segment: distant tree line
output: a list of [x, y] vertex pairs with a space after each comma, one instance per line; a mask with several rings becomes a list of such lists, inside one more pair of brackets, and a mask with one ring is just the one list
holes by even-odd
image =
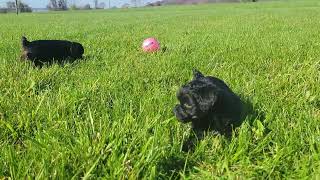
[[[32, 12], [32, 9], [28, 4], [24, 3], [20, 0], [16, 1], [18, 2], [12, 1], [7, 1], [6, 3], [6, 7], [2, 8], [0, 8], [0, 13], [16, 12], [14, 11], [18, 10], [18, 12]], [[17, 3], [18, 7], [16, 5]]]
[[[86, 4], [82, 6], [78, 6], [74, 3], [69, 6], [68, 5], [68, 1], [66, 0], [49, 0], [49, 4], [47, 6], [48, 9], [54, 11], [64, 11], [69, 9], [74, 10], [86, 10], [93, 9], [90, 5], [91, 4]], [[105, 4], [104, 2], [100, 2], [100, 4], [98, 0], [93, 0], [94, 5], [94, 9], [104, 9], [105, 8]]]
[[[151, 2], [147, 3], [146, 6], [160, 6], [168, 4], [193, 4], [210, 3], [218, 3], [235, 2], [256, 2], [259, 0], [157, 0], [159, 1]], [[136, 0], [131, 0], [134, 1]]]
[[67, 0], [50, 0], [48, 5], [47, 6], [48, 9], [51, 10], [56, 11], [63, 10], [67, 10], [68, 8], [67, 4]]
[[[77, 6], [75, 3], [68, 6], [68, 0], [49, 0], [49, 4], [47, 5], [47, 9], [53, 11], [63, 11], [71, 9], [72, 10], [89, 10], [94, 8], [95, 9], [103, 9], [105, 8], [105, 4], [106, 3], [102, 2], [99, 3], [99, 0], [93, 0], [94, 7], [92, 8], [89, 3], [82, 6]], [[256, 2], [259, 0], [158, 0], [158, 1], [147, 3], [146, 6], [160, 6], [168, 4], [194, 4], [209, 3], [230, 2]], [[16, 7], [16, 3], [12, 0], [13, 1], [8, 1], [6, 4], [7, 8], [0, 8], [0, 13], [5, 13], [13, 11], [15, 11]], [[19, 12], [32, 12], [32, 8], [27, 5], [27, 4], [22, 2], [21, 0], [17, 0], [18, 8]], [[142, 0], [130, 0], [131, 4], [126, 3], [122, 5], [122, 8], [136, 7], [142, 5]], [[110, 7], [110, 2], [109, 5]], [[115, 8], [117, 7], [112, 7]]]

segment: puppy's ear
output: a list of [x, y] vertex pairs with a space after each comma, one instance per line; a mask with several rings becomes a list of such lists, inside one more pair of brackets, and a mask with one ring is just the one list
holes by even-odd
[[29, 42], [26, 37], [22, 36], [21, 41], [22, 47], [26, 47], [29, 43]]
[[193, 80], [200, 79], [198, 78], [203, 78], [204, 76], [201, 72], [196, 69], [193, 69]]

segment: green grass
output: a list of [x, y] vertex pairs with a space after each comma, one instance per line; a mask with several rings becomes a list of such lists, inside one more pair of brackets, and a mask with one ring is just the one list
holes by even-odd
[[[320, 179], [320, 172], [320, 36], [320, 3], [316, 1], [286, 1], [284, 2], [205, 5], [197, 6], [173, 6], [165, 7], [102, 11], [84, 11], [22, 14], [18, 16], [12, 14], [0, 15], [0, 178], [10, 177], [14, 179], [34, 178], [45, 179], [95, 178], [102, 177], [108, 179], [166, 179], [170, 178], [213, 179], [220, 177], [227, 179], [268, 178], [273, 179]], [[175, 94], [179, 87], [191, 79], [193, 66], [205, 74], [216, 76], [225, 80], [236, 93], [245, 101], [249, 102], [257, 113], [248, 115], [242, 126], [235, 131], [231, 141], [222, 136], [210, 134], [197, 146], [194, 152], [185, 153], [181, 151], [182, 142], [189, 134], [189, 125], [178, 123], [171, 110], [177, 102]], [[84, 44], [86, 60], [61, 67], [57, 65], [40, 69], [35, 68], [19, 60], [21, 35], [26, 35], [30, 40], [43, 39], [66, 39], [80, 42]], [[167, 46], [167, 51], [154, 54], [146, 54], [140, 51], [141, 40], [150, 36], [157, 37], [163, 46]]]

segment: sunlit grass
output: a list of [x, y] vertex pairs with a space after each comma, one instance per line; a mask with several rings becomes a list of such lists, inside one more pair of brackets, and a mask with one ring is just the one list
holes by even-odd
[[[245, 179], [250, 177], [299, 179], [304, 178], [319, 178], [320, 118], [320, 5], [317, 1], [230, 4], [132, 9], [125, 10], [64, 12], [22, 14], [18, 16], [12, 14], [0, 15], [0, 177], [10, 177], [14, 179], [33, 178], [96, 178], [101, 177], [118, 179], [123, 178], [141, 179], [171, 178], [210, 179], [214, 177], [236, 178]], [[215, 135], [208, 135], [197, 147], [194, 152], [186, 153], [181, 151], [183, 140], [188, 134], [188, 125], [180, 124], [173, 115], [172, 109], [177, 101], [175, 95], [178, 88], [192, 77], [191, 71], [194, 66], [207, 75], [216, 76], [225, 80], [235, 92], [252, 105], [257, 114], [250, 114], [231, 140]], [[30, 40], [45, 39], [65, 39], [81, 42], [85, 48], [85, 60], [61, 67], [57, 65], [40, 69], [35, 68], [19, 60], [20, 46], [20, 39], [23, 34]], [[151, 36], [157, 37], [166, 51], [153, 54], [145, 54], [139, 49], [143, 39]]]

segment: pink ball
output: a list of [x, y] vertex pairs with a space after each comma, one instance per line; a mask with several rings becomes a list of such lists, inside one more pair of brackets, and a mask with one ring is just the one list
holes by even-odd
[[154, 38], [148, 38], [144, 40], [142, 46], [143, 51], [146, 52], [155, 52], [159, 50], [160, 50], [160, 43]]

